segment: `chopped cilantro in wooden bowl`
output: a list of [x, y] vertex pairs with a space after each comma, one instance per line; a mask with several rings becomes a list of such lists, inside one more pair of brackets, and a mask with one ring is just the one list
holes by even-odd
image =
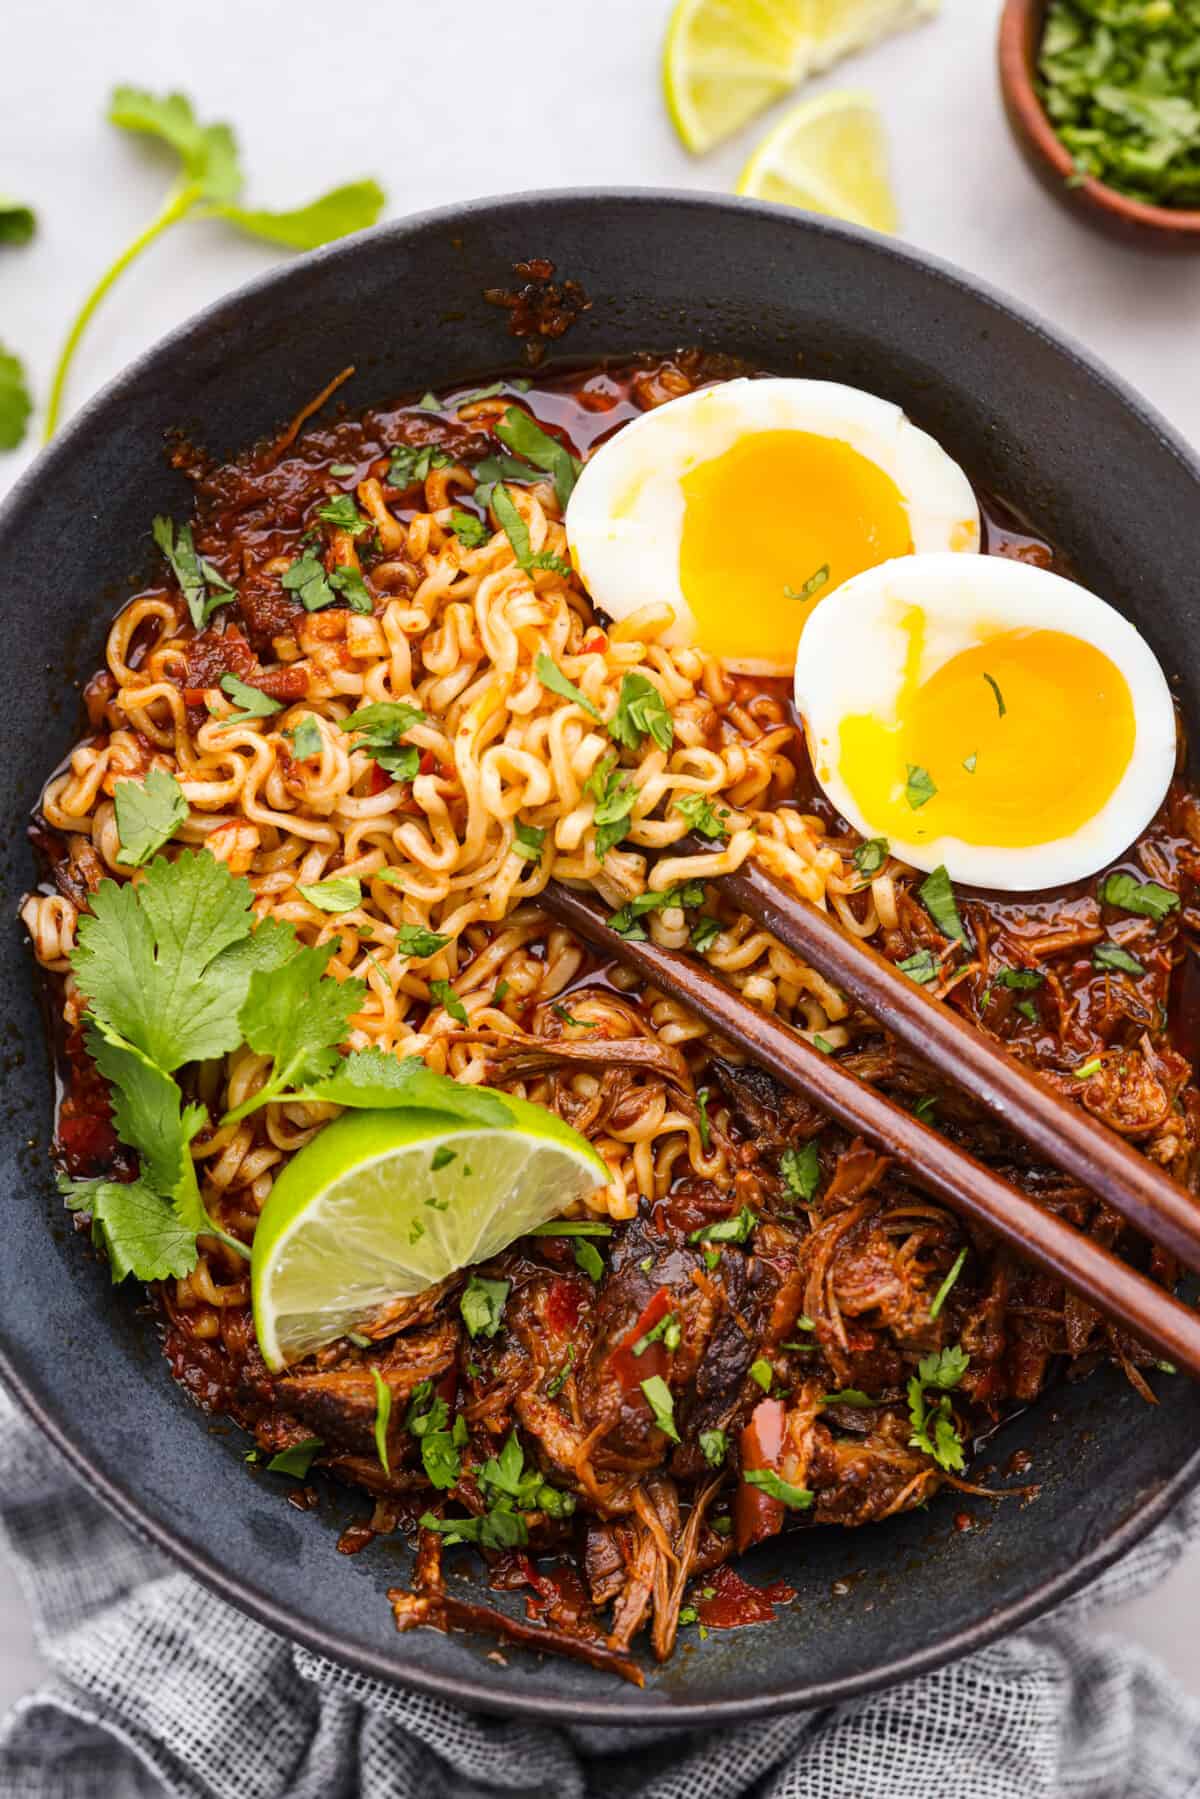
[[1092, 222], [1149, 247], [1200, 247], [1200, 0], [1007, 0], [1000, 32], [1000, 73], [1006, 108], [1018, 142], [1034, 170], [1054, 194]]

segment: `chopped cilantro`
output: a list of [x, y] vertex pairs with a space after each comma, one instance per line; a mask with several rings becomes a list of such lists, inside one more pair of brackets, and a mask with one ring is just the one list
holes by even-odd
[[267, 717], [283, 709], [281, 703], [273, 699], [259, 689], [244, 682], [232, 673], [225, 673], [220, 680], [221, 690], [242, 710], [233, 714], [216, 728], [224, 728], [251, 718]]
[[728, 1439], [725, 1431], [719, 1427], [699, 1432], [699, 1446], [707, 1464], [713, 1468], [722, 1467], [728, 1452]]
[[356, 876], [335, 876], [318, 883], [301, 885], [298, 890], [308, 902], [323, 911], [336, 914], [351, 910], [362, 904], [362, 885]]
[[993, 691], [998, 709], [999, 717], [1003, 718], [1006, 714], [1007, 708], [998, 684], [992, 675], [984, 671], [983, 678]]
[[785, 597], [792, 600], [806, 601], [811, 598], [826, 585], [830, 577], [830, 564], [826, 563], [820, 567], [802, 583], [799, 590], [785, 584], [784, 591]]
[[316, 518], [355, 538], [371, 529], [371, 521], [361, 513], [350, 494], [341, 493], [320, 503], [315, 510]]
[[853, 863], [857, 872], [866, 879], [873, 876], [885, 865], [890, 853], [890, 846], [886, 837], [875, 837], [857, 845], [853, 853]]
[[625, 837], [638, 793], [632, 774], [618, 767], [616, 751], [598, 761], [583, 786], [596, 800], [593, 817], [596, 855], [600, 860]]
[[1143, 965], [1137, 958], [1117, 944], [1107, 941], [1096, 946], [1093, 953], [1093, 962], [1095, 967], [1101, 970], [1113, 970], [1139, 977], [1143, 976], [1146, 971]]
[[310, 1437], [290, 1446], [274, 1455], [266, 1465], [267, 1471], [284, 1474], [302, 1480], [307, 1477], [313, 1461], [324, 1445], [323, 1440], [318, 1437]]
[[702, 1149], [707, 1153], [711, 1146], [711, 1130], [708, 1112], [709, 1090], [705, 1088], [699, 1088], [696, 1095], [698, 1114], [698, 1126]]
[[608, 725], [609, 734], [621, 745], [633, 751], [639, 750], [645, 737], [649, 736], [664, 753], [670, 751], [674, 740], [674, 728], [670, 711], [658, 687], [646, 676], [636, 672], [629, 672], [623, 676], [616, 710]]
[[448, 981], [443, 979], [430, 982], [430, 991], [432, 999], [444, 1009], [450, 1017], [463, 1026], [468, 1026], [470, 1021], [465, 1006]]
[[143, 782], [126, 779], [116, 780], [113, 794], [119, 848], [116, 859], [123, 867], [142, 867], [170, 838], [189, 815], [189, 807], [178, 781], [171, 773], [154, 766], [148, 770]]
[[283, 734], [290, 743], [292, 756], [298, 761], [305, 761], [320, 753], [323, 745], [322, 735], [315, 718], [309, 714], [304, 714], [292, 730]]
[[399, 954], [420, 959], [427, 959], [440, 951], [451, 941], [450, 937], [433, 931], [420, 925], [404, 924], [397, 929], [395, 948]]
[[924, 806], [938, 791], [928, 771], [919, 765], [908, 764], [905, 788], [905, 796], [909, 805], [914, 811]]
[[476, 516], [457, 508], [452, 511], [450, 519], [450, 527], [458, 541], [468, 549], [478, 548], [489, 540], [490, 534], [487, 524]]
[[285, 590], [295, 593], [301, 604], [310, 612], [334, 605], [336, 596], [328, 580], [323, 561], [307, 549], [300, 557], [293, 561], [281, 577], [281, 584]]
[[603, 1278], [604, 1264], [595, 1246], [585, 1237], [577, 1235], [573, 1247], [574, 1259], [578, 1267], [594, 1282], [598, 1282]]
[[571, 702], [580, 706], [598, 722], [603, 722], [601, 714], [595, 704], [565, 676], [551, 657], [546, 652], [540, 652], [535, 660], [534, 671], [538, 680], [546, 689]]
[[673, 1399], [669, 1388], [661, 1376], [655, 1375], [639, 1383], [653, 1414], [655, 1424], [671, 1441], [678, 1443], [680, 1439], [674, 1418]]
[[956, 1282], [965, 1262], [967, 1251], [965, 1246], [959, 1253], [939, 1288], [930, 1306], [929, 1316], [932, 1320], [937, 1318], [949, 1294]]
[[701, 836], [711, 840], [723, 840], [729, 835], [723, 820], [729, 816], [727, 812], [717, 812], [706, 794], [695, 792], [676, 794], [672, 802], [673, 808], [681, 814], [691, 829]]
[[965, 933], [957, 908], [952, 885], [945, 866], [941, 865], [927, 876], [918, 889], [919, 896], [927, 911], [944, 936], [965, 943]]
[[690, 881], [668, 889], [652, 889], [634, 897], [610, 916], [607, 921], [610, 928], [627, 940], [640, 941], [645, 939], [645, 933], [637, 921], [649, 912], [667, 908], [693, 909], [703, 903], [704, 895], [703, 883]]
[[676, 1313], [668, 1312], [633, 1344], [631, 1353], [636, 1357], [640, 1357], [653, 1343], [661, 1340], [666, 1348], [672, 1351], [678, 1348], [681, 1338], [681, 1327]]
[[552, 476], [560, 508], [565, 511], [582, 465], [561, 442], [549, 434], [527, 413], [516, 407], [510, 407], [495, 428], [495, 434], [510, 450]]
[[415, 446], [404, 444], [392, 448], [386, 479], [389, 486], [402, 491], [424, 480], [432, 470], [450, 466], [454, 459], [447, 451], [436, 445], [430, 444]]
[[460, 1311], [471, 1339], [481, 1336], [494, 1338], [501, 1326], [504, 1309], [511, 1287], [509, 1280], [487, 1278], [472, 1272], [460, 1300]]
[[742, 1476], [745, 1483], [759, 1489], [788, 1508], [796, 1510], [808, 1509], [813, 1504], [814, 1496], [812, 1491], [784, 1480], [778, 1473], [770, 1469], [743, 1469]]
[[707, 1224], [689, 1233], [687, 1240], [690, 1244], [723, 1242], [740, 1243], [746, 1242], [758, 1223], [758, 1217], [748, 1206], [742, 1206], [736, 1215]]
[[806, 1203], [811, 1202], [820, 1184], [821, 1172], [817, 1140], [812, 1139], [800, 1148], [786, 1148], [780, 1157], [779, 1168], [788, 1190], [797, 1198]]
[[721, 921], [710, 915], [703, 915], [693, 926], [689, 939], [691, 947], [699, 953], [705, 952], [714, 944], [722, 929]]
[[1148, 917], [1158, 924], [1172, 911], [1180, 907], [1179, 895], [1153, 881], [1139, 881], [1127, 872], [1107, 874], [1100, 886], [1099, 897], [1101, 901], [1136, 915]]
[[540, 863], [547, 832], [545, 828], [534, 827], [514, 818], [513, 824], [515, 841], [512, 847], [515, 854], [535, 864]]
[[385, 1474], [391, 1476], [388, 1446], [388, 1431], [392, 1407], [392, 1390], [375, 1365], [371, 1365], [371, 1372], [376, 1394], [376, 1413], [374, 1425], [374, 1439], [380, 1464]]
[[197, 632], [203, 629], [215, 609], [237, 598], [235, 591], [208, 560], [198, 555], [194, 546], [191, 526], [186, 524], [176, 529], [169, 517], [155, 516], [152, 527], [153, 539], [171, 567], [187, 605], [192, 622]]
[[769, 1361], [759, 1356], [752, 1362], [748, 1371], [751, 1379], [755, 1381], [765, 1393], [769, 1393], [773, 1382], [773, 1369]]
[[940, 973], [940, 966], [932, 951], [926, 947], [897, 963], [898, 969], [919, 985], [930, 984], [938, 978]]
[[[918, 1364], [918, 1373], [908, 1381], [907, 1393], [912, 1431], [909, 1444], [929, 1455], [946, 1471], [962, 1473], [966, 1465], [962, 1441], [954, 1425], [947, 1391], [959, 1384], [969, 1365], [969, 1356], [957, 1345], [926, 1355]], [[928, 1402], [927, 1389], [938, 1389], [940, 1395], [931, 1408]]]

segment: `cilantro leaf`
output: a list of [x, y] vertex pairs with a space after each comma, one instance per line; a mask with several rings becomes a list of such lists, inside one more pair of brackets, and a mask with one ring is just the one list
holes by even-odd
[[673, 1398], [668, 1385], [661, 1376], [655, 1375], [638, 1383], [653, 1413], [655, 1425], [672, 1441], [679, 1444], [680, 1438], [674, 1419]]
[[352, 496], [345, 493], [340, 493], [316, 505], [315, 512], [316, 518], [353, 537], [357, 537], [372, 529], [371, 521], [360, 512]]
[[643, 916], [652, 911], [668, 908], [692, 909], [703, 904], [705, 895], [704, 884], [699, 881], [688, 881], [667, 889], [649, 889], [629, 901], [610, 916], [607, 921], [610, 928], [629, 941], [645, 941], [645, 933], [637, 922]]
[[497, 482], [491, 492], [490, 503], [508, 538], [519, 566], [527, 572], [538, 569], [547, 569], [569, 578], [573, 572], [569, 563], [547, 551], [533, 553], [527, 525], [504, 485]]
[[[959, 1384], [969, 1365], [969, 1356], [956, 1345], [926, 1355], [919, 1363], [917, 1374], [908, 1381], [907, 1394], [912, 1430], [909, 1443], [930, 1456], [946, 1471], [960, 1473], [965, 1469], [965, 1455], [961, 1440], [953, 1422], [948, 1392]], [[928, 1388], [939, 1390], [940, 1396], [930, 1408], [926, 1395]]]
[[335, 595], [327, 577], [323, 561], [307, 549], [301, 556], [294, 560], [281, 577], [281, 585], [287, 591], [294, 593], [307, 611], [320, 610], [335, 603]]
[[699, 1445], [708, 1467], [719, 1468], [724, 1464], [728, 1451], [728, 1440], [725, 1430], [718, 1428], [713, 1428], [699, 1432]]
[[817, 1140], [812, 1139], [800, 1148], [788, 1148], [781, 1155], [779, 1164], [780, 1172], [790, 1192], [804, 1203], [811, 1203], [820, 1184], [821, 1172]]
[[196, 1265], [198, 1257], [195, 1233], [182, 1224], [170, 1205], [141, 1179], [127, 1183], [105, 1180], [69, 1183], [63, 1188], [69, 1208], [89, 1211], [107, 1252], [113, 1283], [119, 1283], [129, 1275], [148, 1282], [186, 1276]]
[[863, 841], [854, 849], [852, 859], [856, 871], [865, 878], [872, 877], [885, 865], [890, 853], [890, 846], [888, 840], [882, 836]]
[[23, 441], [32, 407], [32, 402], [23, 365], [18, 357], [0, 344], [0, 450], [8, 451], [15, 448]]
[[659, 689], [647, 676], [629, 671], [623, 676], [616, 710], [608, 725], [609, 734], [624, 747], [636, 751], [648, 734], [663, 752], [669, 752], [674, 742], [674, 728], [669, 708]]
[[310, 1437], [299, 1442], [274, 1455], [266, 1465], [267, 1471], [287, 1475], [300, 1480], [306, 1479], [316, 1456], [324, 1446], [323, 1440], [318, 1437]]
[[965, 932], [958, 912], [952, 885], [945, 866], [941, 865], [927, 876], [918, 889], [919, 896], [929, 914], [945, 936], [965, 943]]
[[283, 709], [281, 702], [273, 699], [260, 689], [246, 683], [232, 673], [225, 673], [220, 680], [221, 690], [242, 710], [233, 714], [221, 723], [224, 727], [252, 718], [268, 717]]
[[722, 1242], [745, 1243], [758, 1223], [757, 1215], [747, 1206], [742, 1206], [736, 1215], [703, 1226], [689, 1233], [687, 1239], [689, 1244], [705, 1242]]
[[922, 948], [896, 964], [898, 969], [919, 985], [930, 984], [939, 977], [940, 967], [937, 959], [930, 949]]
[[548, 690], [580, 706], [599, 722], [603, 722], [601, 713], [592, 701], [563, 674], [551, 657], [546, 652], [540, 652], [535, 660], [534, 671], [539, 682]]
[[252, 889], [206, 851], [184, 852], [172, 863], [156, 858], [139, 884], [103, 881], [91, 900], [92, 911], [80, 918], [72, 967], [92, 1013], [168, 1073], [187, 1062], [219, 1056], [239, 1046], [241, 1039], [237, 1016], [246, 992], [245, 969], [222, 961], [222, 952], [250, 935]]
[[386, 196], [376, 181], [368, 179], [337, 186], [304, 206], [285, 210], [246, 209], [227, 203], [211, 206], [205, 216], [219, 216], [247, 235], [297, 251], [307, 251], [373, 225], [386, 205]]
[[178, 781], [172, 774], [155, 766], [149, 769], [143, 782], [126, 779], [116, 781], [113, 792], [117, 830], [120, 846], [116, 859], [122, 866], [139, 867], [145, 864], [169, 839], [189, 815], [189, 807]]
[[729, 816], [727, 812], [717, 812], [707, 795], [697, 792], [689, 792], [675, 795], [672, 802], [673, 808], [681, 814], [691, 829], [701, 836], [710, 840], [723, 840], [729, 835], [723, 820]]
[[1093, 953], [1094, 966], [1102, 970], [1115, 970], [1137, 977], [1143, 976], [1146, 972], [1142, 963], [1133, 955], [1115, 943], [1105, 941], [1097, 945]]
[[699, 953], [703, 953], [713, 946], [722, 929], [721, 920], [709, 915], [704, 915], [696, 923], [690, 932], [690, 946]]
[[759, 1489], [788, 1508], [795, 1510], [807, 1509], [813, 1505], [814, 1493], [785, 1480], [775, 1471], [770, 1469], [743, 1469], [742, 1478], [747, 1484]]
[[593, 816], [596, 856], [601, 859], [626, 836], [630, 819], [638, 796], [633, 774], [618, 767], [616, 751], [597, 763], [584, 784], [584, 790], [592, 795], [596, 802]]
[[333, 876], [318, 883], [300, 885], [298, 890], [308, 902], [324, 912], [338, 914], [354, 909], [362, 904], [362, 886], [357, 876]]
[[958, 1344], [938, 1351], [932, 1352], [921, 1359], [918, 1365], [918, 1375], [922, 1385], [948, 1390], [952, 1389], [960, 1383], [969, 1366], [969, 1357]]
[[[158, 1194], [172, 1200], [183, 1192], [188, 1142], [206, 1116], [199, 1107], [183, 1111], [181, 1090], [173, 1077], [100, 1021], [92, 1019], [87, 1034], [88, 1051], [111, 1088], [113, 1126], [121, 1140], [138, 1151], [144, 1182]], [[197, 1229], [199, 1222], [195, 1209], [190, 1209], [188, 1221]]]
[[426, 722], [426, 715], [421, 709], [407, 702], [383, 701], [367, 705], [339, 723], [342, 732], [358, 732], [360, 740], [355, 747], [361, 749], [397, 781], [411, 781], [419, 771], [421, 753], [417, 746], [400, 743], [401, 738], [418, 723]]
[[431, 470], [450, 466], [454, 459], [447, 451], [435, 444], [416, 445], [402, 444], [391, 449], [387, 483], [402, 492], [424, 480]]
[[999, 718], [1003, 718], [1007, 712], [1007, 707], [998, 684], [992, 675], [984, 671], [983, 678], [988, 684], [992, 690], [997, 705]]
[[574, 1259], [578, 1267], [594, 1282], [598, 1283], [603, 1278], [604, 1266], [598, 1251], [592, 1243], [582, 1238], [577, 1238], [573, 1246]]
[[379, 1460], [385, 1475], [391, 1474], [388, 1447], [388, 1435], [393, 1399], [391, 1388], [373, 1363], [370, 1369], [376, 1393], [376, 1414], [373, 1434]]
[[458, 1121], [494, 1128], [511, 1128], [515, 1118], [501, 1095], [487, 1088], [463, 1084], [429, 1069], [419, 1057], [400, 1058], [376, 1047], [352, 1053], [340, 1061], [333, 1073], [321, 1081], [300, 1087], [295, 1098], [361, 1109], [408, 1108], [441, 1113]]
[[489, 540], [490, 534], [488, 527], [483, 520], [456, 507], [450, 514], [450, 527], [457, 539], [467, 549], [478, 548]]
[[487, 1278], [472, 1272], [460, 1299], [460, 1311], [469, 1335], [473, 1339], [481, 1335], [493, 1339], [501, 1327], [504, 1309], [511, 1287], [509, 1280]]
[[495, 434], [510, 450], [552, 476], [559, 505], [564, 513], [582, 465], [561, 442], [549, 434], [527, 413], [517, 407], [510, 407], [495, 428]]
[[310, 714], [304, 714], [292, 730], [282, 734], [291, 742], [291, 754], [296, 761], [306, 761], [319, 754], [323, 746], [322, 734], [315, 718]]
[[1002, 968], [992, 978], [992, 983], [1012, 990], [1029, 990], [1039, 988], [1045, 981], [1045, 975], [1040, 971], [1021, 968]]
[[959, 1253], [939, 1288], [930, 1306], [929, 1315], [931, 1319], [936, 1319], [955, 1284], [966, 1260], [967, 1251], [965, 1246]]
[[17, 246], [26, 244], [32, 239], [37, 224], [32, 207], [0, 194], [0, 244]]
[[905, 795], [910, 808], [916, 810], [924, 806], [938, 791], [927, 770], [917, 765], [908, 764]]
[[514, 818], [513, 823], [515, 841], [512, 847], [516, 854], [537, 865], [541, 861], [547, 829], [526, 825], [521, 820]]
[[430, 983], [431, 998], [446, 1011], [450, 1017], [463, 1026], [468, 1026], [470, 1022], [465, 1006], [448, 980], [442, 979]]
[[426, 960], [442, 949], [451, 941], [450, 937], [417, 925], [403, 924], [397, 929], [396, 948], [399, 954]]
[[1136, 915], [1148, 917], [1158, 924], [1172, 911], [1180, 907], [1179, 895], [1153, 881], [1139, 881], [1129, 873], [1119, 872], [1107, 875], [1101, 884], [1098, 895], [1101, 901]]
[[306, 1086], [331, 1074], [338, 1066], [337, 1046], [344, 1040], [351, 1015], [360, 1007], [367, 988], [362, 980], [325, 978], [325, 970], [336, 946], [331, 941], [319, 947], [301, 947], [279, 968], [253, 972], [239, 1016], [241, 1035], [253, 1051], [272, 1058], [272, 1069], [259, 1091], [226, 1115], [224, 1123], [232, 1123], [272, 1101], [290, 1088]]
[[225, 123], [205, 127], [198, 122], [187, 97], [176, 92], [162, 97], [128, 86], [118, 86], [111, 95], [108, 119], [120, 128], [159, 138], [177, 152], [190, 183], [199, 189], [198, 197], [216, 204], [235, 200], [243, 185], [233, 133]]
[[830, 577], [830, 563], [825, 563], [803, 582], [799, 590], [785, 584], [784, 591], [785, 597], [794, 600], [806, 601], [811, 598], [827, 584]]
[[201, 631], [215, 609], [237, 598], [236, 593], [208, 560], [200, 557], [195, 549], [191, 527], [188, 523], [176, 529], [171, 518], [160, 515], [153, 519], [152, 534], [155, 542], [170, 566], [182, 593], [195, 629]]

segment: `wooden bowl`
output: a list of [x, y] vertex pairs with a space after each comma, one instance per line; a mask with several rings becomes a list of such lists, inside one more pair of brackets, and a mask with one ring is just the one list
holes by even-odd
[[1005, 0], [999, 32], [998, 54], [1001, 88], [1009, 123], [1028, 164], [1048, 191], [1062, 204], [1107, 233], [1144, 248], [1166, 250], [1200, 249], [1200, 211], [1159, 207], [1134, 199], [1091, 177], [1072, 184], [1075, 167], [1072, 155], [1056, 134], [1035, 88], [1034, 71], [1049, 0]]

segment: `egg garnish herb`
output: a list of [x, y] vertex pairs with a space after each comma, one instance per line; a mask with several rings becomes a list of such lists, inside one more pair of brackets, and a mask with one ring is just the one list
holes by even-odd
[[970, 484], [957, 464], [894, 405], [864, 391], [830, 382], [784, 378], [737, 379], [666, 403], [626, 426], [592, 455], [571, 495], [565, 521], [572, 558], [594, 602], [616, 620], [672, 613], [662, 641], [696, 646], [738, 671], [788, 675], [805, 624], [843, 583], [880, 563], [917, 551], [977, 551], [980, 543], [979, 513]]
[[924, 870], [945, 866], [951, 879], [983, 887], [1031, 891], [1079, 880], [1118, 857], [1158, 810], [1172, 775], [1176, 746], [1174, 710], [1162, 670], [1138, 631], [1098, 595], [1047, 571], [1003, 558], [933, 555], [905, 557], [861, 574], [820, 605], [803, 636], [796, 661], [796, 694], [818, 780], [833, 803], [866, 838], [887, 837], [893, 855]]

